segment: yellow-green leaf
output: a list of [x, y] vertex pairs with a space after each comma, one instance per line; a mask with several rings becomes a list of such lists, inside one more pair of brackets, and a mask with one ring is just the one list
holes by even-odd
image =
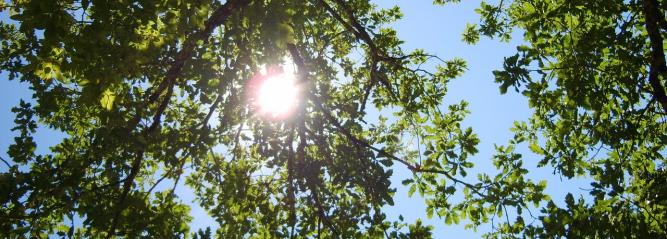
[[114, 92], [113, 93], [110, 89], [106, 89], [102, 95], [100, 101], [101, 104], [103, 108], [107, 110], [111, 110], [113, 107], [113, 103], [115, 99], [116, 96]]

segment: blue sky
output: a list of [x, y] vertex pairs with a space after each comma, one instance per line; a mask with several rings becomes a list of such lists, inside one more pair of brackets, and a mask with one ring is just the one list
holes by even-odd
[[[500, 95], [498, 85], [494, 83], [493, 70], [501, 68], [503, 57], [513, 55], [521, 40], [520, 32], [515, 33], [513, 40], [508, 43], [482, 38], [477, 45], [467, 45], [461, 41], [461, 34], [467, 23], [474, 23], [478, 21], [478, 16], [473, 10], [480, 5], [478, 1], [465, 1], [461, 3], [442, 6], [433, 6], [429, 0], [411, 1], [404, 1], [375, 0], [380, 7], [389, 7], [398, 4], [404, 14], [404, 18], [392, 25], [398, 32], [400, 38], [406, 42], [405, 49], [422, 48], [445, 59], [456, 57], [464, 58], [468, 64], [468, 70], [463, 76], [451, 82], [445, 102], [454, 103], [463, 100], [468, 101], [471, 113], [464, 122], [464, 126], [471, 126], [480, 138], [479, 153], [472, 157], [476, 170], [468, 173], [473, 176], [478, 172], [493, 173], [494, 169], [491, 162], [495, 144], [504, 145], [513, 136], [509, 130], [515, 120], [526, 120], [532, 112], [528, 107], [527, 100], [519, 94], [511, 91], [504, 95]], [[489, 230], [490, 226], [483, 227], [477, 232], [464, 230], [462, 225], [446, 226], [443, 220], [437, 218], [427, 219], [424, 208], [424, 201], [416, 194], [410, 199], [407, 195], [407, 189], [401, 186], [400, 181], [409, 177], [409, 172], [401, 165], [395, 165], [392, 181], [398, 190], [395, 196], [395, 206], [385, 208], [390, 217], [396, 218], [401, 213], [409, 222], [419, 218], [435, 227], [435, 238], [440, 238], [445, 235], [457, 238], [475, 238]], [[13, 141], [15, 133], [11, 132], [14, 116], [9, 110], [22, 99], [30, 101], [31, 94], [27, 86], [16, 81], [7, 81], [7, 73], [0, 73], [0, 134], [6, 136], [0, 138], [0, 155], [7, 160], [6, 150]], [[525, 164], [529, 167], [532, 178], [549, 180], [547, 190], [556, 202], [562, 202], [565, 192], [572, 191], [581, 192], [578, 188], [587, 186], [586, 179], [563, 181], [558, 177], [551, 174], [551, 169], [538, 169], [534, 166], [539, 159], [522, 146], [518, 151], [524, 155]], [[40, 126], [35, 136], [39, 153], [48, 153], [49, 147], [59, 142], [62, 135]], [[192, 211], [194, 219], [192, 226], [197, 228], [213, 223], [203, 210], [195, 206]], [[178, 192], [187, 203], [194, 199], [189, 191], [181, 186]], [[7, 21], [6, 13], [2, 13], [0, 20]], [[0, 172], [6, 171], [6, 167], [1, 165]]]
[[[469, 175], [475, 176], [477, 172], [493, 172], [492, 157], [494, 150], [493, 144], [504, 144], [513, 136], [509, 130], [514, 121], [527, 119], [531, 114], [525, 98], [518, 94], [512, 93], [500, 95], [498, 87], [494, 82], [492, 71], [501, 67], [504, 57], [514, 54], [517, 45], [521, 44], [519, 34], [509, 43], [482, 38], [477, 45], [469, 45], [461, 42], [461, 35], [467, 23], [477, 23], [478, 17], [474, 10], [480, 3], [476, 1], [464, 1], [458, 4], [450, 4], [443, 6], [433, 6], [430, 1], [391, 1], [381, 0], [376, 2], [382, 7], [388, 7], [397, 4], [401, 9], [405, 17], [394, 24], [400, 39], [404, 40], [406, 49], [422, 48], [445, 59], [459, 57], [467, 61], [468, 69], [463, 76], [452, 81], [448, 87], [448, 93], [445, 97], [446, 105], [464, 100], [469, 102], [470, 115], [464, 120], [464, 126], [471, 126], [480, 138], [479, 153], [471, 158], [476, 167]], [[475, 238], [490, 230], [490, 226], [480, 227], [477, 232], [464, 229], [462, 224], [449, 226], [436, 216], [431, 219], [426, 218], [424, 202], [417, 194], [410, 198], [407, 195], [407, 188], [400, 186], [400, 181], [409, 177], [409, 172], [400, 165], [395, 165], [396, 174], [392, 179], [392, 183], [398, 187], [394, 207], [387, 208], [387, 214], [396, 216], [401, 213], [407, 221], [413, 221], [419, 218], [434, 226], [436, 238], [446, 235], [458, 238]]]
[[[504, 57], [516, 54], [516, 46], [523, 44], [521, 31], [515, 31], [512, 40], [508, 43], [482, 37], [477, 45], [469, 45], [461, 41], [461, 35], [467, 23], [476, 23], [480, 20], [474, 10], [479, 6], [479, 1], [463, 1], [457, 4], [450, 4], [443, 6], [433, 6], [430, 1], [394, 1], [380, 0], [375, 2], [383, 8], [399, 5], [405, 17], [392, 25], [398, 32], [399, 38], [405, 41], [406, 49], [422, 48], [445, 59], [460, 57], [468, 62], [468, 70], [463, 76], [452, 81], [448, 87], [448, 93], [445, 97], [445, 103], [454, 103], [464, 100], [468, 102], [471, 113], [464, 121], [464, 126], [471, 126], [480, 139], [479, 153], [470, 159], [475, 163], [475, 169], [469, 173], [469, 177], [475, 177], [476, 173], [483, 172], [493, 175], [492, 157], [495, 152], [494, 145], [505, 145], [513, 135], [509, 130], [514, 121], [528, 120], [533, 111], [529, 108], [527, 99], [520, 94], [510, 90], [507, 94], [501, 95], [498, 86], [494, 81], [493, 70], [501, 69]], [[463, 224], [447, 226], [441, 218], [426, 219], [423, 200], [416, 195], [409, 199], [406, 188], [400, 186], [400, 181], [408, 177], [410, 173], [399, 165], [395, 165], [396, 176], [391, 181], [399, 188], [395, 197], [395, 206], [387, 209], [387, 213], [391, 215], [403, 214], [408, 221], [420, 218], [435, 227], [435, 239], [447, 235], [456, 238], [475, 238], [490, 230], [490, 225], [478, 228], [478, 232], [463, 229]], [[573, 192], [576, 198], [581, 192], [580, 188], [588, 186], [588, 180], [584, 179], [566, 180], [552, 174], [552, 169], [535, 167], [540, 158], [528, 150], [526, 145], [522, 145], [516, 151], [524, 156], [524, 163], [530, 171], [528, 176], [536, 181], [544, 179], [548, 181], [547, 191], [557, 204], [562, 204], [565, 193]]]

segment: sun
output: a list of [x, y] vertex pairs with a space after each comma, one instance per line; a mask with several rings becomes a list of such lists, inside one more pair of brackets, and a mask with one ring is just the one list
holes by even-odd
[[260, 112], [264, 114], [268, 114], [274, 117], [282, 116], [288, 113], [296, 107], [298, 90], [295, 84], [295, 78], [292, 76], [283, 74], [266, 78], [261, 84], [258, 91], [257, 100], [258, 105], [260, 108]]
[[267, 116], [274, 119], [279, 118], [286, 118], [295, 110], [298, 104], [299, 88], [297, 84], [297, 80], [293, 70], [283, 68], [277, 70], [274, 68], [271, 70], [261, 72], [259, 78], [256, 82], [254, 101], [257, 108], [258, 113], [263, 116]]

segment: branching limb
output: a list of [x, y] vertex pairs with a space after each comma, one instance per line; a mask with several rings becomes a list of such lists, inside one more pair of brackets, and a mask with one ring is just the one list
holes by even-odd
[[[318, 217], [321, 222], [330, 229], [335, 239], [339, 234], [334, 225], [326, 214], [323, 206], [319, 198], [317, 185], [314, 182], [316, 176], [311, 175], [313, 178], [308, 179], [308, 185], [309, 185], [313, 200], [317, 208]], [[310, 85], [309, 74], [308, 76], [309, 71], [300, 53], [294, 44], [288, 44], [288, 49], [294, 61], [298, 68], [298, 74], [303, 85]], [[299, 157], [300, 162], [305, 162], [306, 158], [305, 145], [306, 147], [306, 132], [307, 130], [305, 125], [306, 107], [308, 100], [305, 99], [299, 114], [300, 118], [299, 125], [299, 134], [300, 142], [298, 148]], [[311, 171], [319, 172], [319, 168]]]
[[[230, 0], [216, 10], [213, 14], [205, 23], [205, 27], [202, 31], [195, 33], [187, 40], [183, 47], [178, 53], [167, 74], [156, 90], [149, 97], [148, 104], [155, 102], [166, 88], [167, 92], [153, 117], [153, 121], [150, 127], [144, 133], [145, 137], [151, 134], [159, 125], [162, 115], [167, 107], [173, 93], [173, 88], [176, 80], [180, 74], [186, 60], [190, 58], [198, 40], [202, 40], [206, 42], [215, 28], [223, 24], [235, 10], [248, 4], [250, 0]], [[111, 238], [115, 233], [118, 224], [118, 220], [121, 213], [125, 208], [124, 203], [128, 194], [132, 187], [135, 178], [139, 171], [144, 155], [144, 149], [140, 149], [135, 158], [132, 164], [130, 172], [123, 185], [123, 190], [117, 204], [117, 208], [106, 238]]]
[[159, 84], [157, 89], [149, 96], [149, 103], [155, 102], [162, 93], [169, 85], [173, 85], [178, 77], [180, 76], [182, 69], [185, 63], [191, 56], [196, 46], [198, 41], [202, 40], [206, 43], [214, 30], [216, 28], [224, 23], [234, 11], [249, 4], [250, 0], [231, 0], [228, 1], [214, 12], [210, 18], [205, 22], [205, 26], [203, 30], [195, 33], [188, 38], [181, 49], [177, 54], [168, 71], [163, 81]]
[[[208, 112], [204, 119], [195, 127], [199, 126], [199, 134], [197, 138], [197, 142], [201, 142], [203, 140], [205, 129], [213, 114], [222, 100], [222, 95], [220, 94], [213, 103], [210, 107]], [[175, 193], [176, 186], [180, 180], [185, 164], [187, 158], [191, 155], [193, 147], [191, 147], [185, 154], [181, 156], [180, 164], [177, 171], [178, 173], [175, 181], [173, 187], [172, 185], [171, 194]], [[146, 197], [150, 196], [155, 187], [172, 174], [174, 173], [174, 167], [171, 167], [168, 172], [167, 172], [153, 184], [153, 186], [146, 192]]]
[[323, 0], [319, 0], [320, 4], [340, 23], [349, 31], [353, 33], [357, 39], [363, 42], [368, 46], [370, 53], [370, 59], [371, 61], [369, 65], [370, 69], [370, 82], [366, 88], [366, 91], [370, 91], [378, 81], [383, 84], [391, 94], [393, 98], [397, 99], [399, 98], [393, 90], [390, 83], [388, 82], [386, 78], [380, 76], [377, 66], [379, 61], [394, 58], [387, 57], [386, 53], [380, 51], [373, 40], [370, 35], [362, 25], [358, 23], [349, 6], [343, 1], [336, 0], [337, 4], [343, 9], [349, 17], [350, 23], [346, 20], [328, 4]]
[[319, 220], [323, 222], [323, 224], [329, 228], [334, 238], [338, 238], [339, 233], [334, 224], [326, 214], [323, 206], [319, 198], [317, 187], [311, 186], [311, 191], [314, 202], [316, 207], [317, 207], [317, 211]]
[[112, 222], [107, 235], [107, 239], [111, 238], [115, 233], [118, 223], [121, 212], [125, 209], [125, 201], [134, 182], [134, 180], [139, 171], [140, 164], [144, 155], [144, 150], [140, 150], [136, 155], [135, 159], [133, 162], [132, 167], [129, 174], [125, 180], [123, 184], [123, 190], [116, 206], [117, 208], [113, 218], [112, 217]]
[[414, 165], [405, 160], [398, 157], [382, 149], [377, 148], [366, 141], [355, 136], [348, 130], [341, 125], [335, 118], [320, 102], [316, 101], [316, 105], [319, 109], [327, 118], [330, 123], [341, 133], [347, 138], [354, 143], [362, 146], [377, 152], [379, 156], [386, 157], [390, 159], [398, 162], [406, 166], [410, 170], [414, 173], [430, 173], [439, 174], [444, 176], [456, 183], [461, 184], [468, 188], [474, 193], [481, 197], [485, 198], [488, 196], [479, 191], [479, 187], [463, 181], [458, 179], [454, 177], [446, 171], [442, 170], [423, 168], [419, 165]]
[[[408, 167], [413, 173], [433, 173], [443, 175], [454, 182], [461, 184], [468, 188], [477, 195], [483, 198], [487, 198], [487, 195], [479, 191], [479, 187], [455, 178], [447, 172], [442, 170], [421, 168], [420, 165], [414, 165], [405, 160], [372, 145], [366, 141], [355, 136], [348, 130], [344, 127], [338, 121], [322, 103], [318, 98], [314, 98], [315, 107], [319, 110], [336, 129], [353, 143], [372, 150], [378, 153], [379, 155], [401, 163]], [[300, 75], [303, 77], [307, 77], [307, 68], [301, 55], [295, 49], [291, 51], [292, 57], [295, 63], [299, 67], [299, 71], [305, 71], [306, 73]], [[303, 81], [307, 81], [307, 79], [302, 79]]]

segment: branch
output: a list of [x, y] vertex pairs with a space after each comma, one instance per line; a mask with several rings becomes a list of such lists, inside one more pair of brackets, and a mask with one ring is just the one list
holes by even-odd
[[7, 161], [2, 157], [0, 157], [0, 160], [6, 164], [8, 168], [11, 168], [12, 167], [8, 161]]
[[[192, 128], [199, 126], [199, 134], [196, 142], [202, 142], [204, 135], [204, 130], [207, 126], [215, 110], [218, 106], [222, 100], [222, 94], [219, 94], [216, 99], [210, 107], [208, 112], [204, 119], [200, 123]], [[185, 154], [181, 156], [181, 159], [177, 177], [171, 190], [171, 194], [173, 194], [178, 183], [181, 177], [183, 169], [185, 165], [186, 160], [192, 153], [194, 147], [190, 147], [188, 151]], [[165, 179], [171, 175], [174, 171], [175, 167], [171, 167], [161, 178], [160, 177], [147, 192], [145, 197], [149, 197], [152, 192], [158, 184], [159, 184]]]
[[[290, 166], [288, 172], [293, 180], [294, 168], [295, 168], [294, 161], [301, 163], [305, 162], [306, 158], [306, 153], [305, 149], [306, 145], [305, 130], [305, 112], [307, 101], [305, 98], [302, 103], [301, 108], [298, 114], [299, 119], [297, 128], [298, 132], [299, 141], [296, 153], [296, 157], [294, 157], [294, 153], [292, 145], [294, 140], [294, 132], [291, 133], [289, 142], [290, 146], [291, 156], [289, 160]], [[295, 216], [294, 205], [295, 205], [294, 190], [293, 188], [291, 197], [292, 201], [291, 208], [293, 217]], [[292, 232], [291, 236], [294, 236], [294, 224], [292, 226]], [[292, 182], [290, 179], [289, 185], [292, 186]], [[295, 49], [293, 45], [289, 45], [294, 49]], [[306, 83], [301, 85], [307, 85]], [[291, 223], [295, 223], [293, 221]]]
[[295, 196], [295, 191], [293, 183], [294, 175], [293, 177], [294, 171], [294, 150], [292, 144], [294, 137], [294, 127], [291, 127], [289, 136], [287, 140], [289, 144], [289, 151], [287, 161], [287, 201], [289, 208], [290, 212], [289, 217], [289, 223], [292, 229], [290, 234], [290, 238], [293, 238], [294, 234], [294, 230], [296, 222], [296, 212], [295, 205], [296, 201]]
[[300, 141], [297, 148], [297, 152], [299, 157], [298, 159], [300, 162], [304, 162], [306, 157], [305, 147], [307, 142], [306, 139], [306, 123], [305, 125], [306, 117], [306, 107], [308, 103], [310, 97], [308, 97], [310, 92], [308, 72], [307, 68], [298, 50], [294, 44], [287, 44], [287, 47], [291, 54], [293, 59], [296, 59], [295, 64], [297, 65], [298, 71], [297, 73], [299, 76], [302, 87], [306, 93], [298, 113], [299, 122], [298, 123], [298, 132]]
[[379, 50], [369, 34], [362, 25], [358, 23], [351, 10], [344, 1], [336, 0], [337, 4], [344, 9], [351, 20], [350, 24], [328, 4], [323, 0], [319, 0], [322, 6], [339, 22], [349, 31], [353, 33], [357, 39], [367, 44], [369, 48], [371, 61], [369, 65], [370, 69], [370, 75], [371, 81], [367, 87], [367, 92], [374, 86], [377, 81], [383, 84], [395, 99], [399, 98], [394, 92], [386, 78], [379, 77], [377, 66], [378, 61], [388, 60], [395, 58], [387, 57], [385, 53]]
[[372, 50], [376, 49], [374, 43], [368, 34], [362, 35], [362, 33], [357, 31], [357, 29], [349, 23], [343, 19], [343, 17], [339, 14], [328, 4], [323, 0], [319, 0], [319, 1], [325, 9], [327, 11], [340, 23], [346, 28], [350, 31], [356, 36], [358, 40], [364, 41]]
[[443, 175], [456, 183], [459, 183], [467, 187], [480, 197], [486, 198], [487, 196], [479, 191], [477, 186], [471, 184], [458, 179], [454, 177], [446, 171], [442, 170], [422, 168], [420, 165], [414, 165], [405, 160], [398, 157], [382, 149], [375, 147], [366, 141], [355, 136], [348, 130], [341, 125], [330, 112], [326, 109], [318, 102], [317, 105], [321, 112], [323, 112], [328, 119], [331, 124], [335, 126], [341, 133], [354, 143], [362, 146], [372, 150], [378, 153], [378, 156], [385, 157], [398, 162], [406, 166], [410, 170], [414, 173], [431, 173]]
[[329, 218], [325, 213], [324, 208], [319, 198], [317, 189], [313, 186], [311, 184], [311, 190], [313, 199], [317, 208], [318, 213], [318, 217], [331, 231], [334, 238], [338, 238], [339, 233], [338, 232], [336, 228]]
[[[335, 239], [339, 235], [334, 225], [324, 212], [324, 208], [319, 198], [317, 188], [313, 182], [314, 179], [310, 178], [308, 182], [314, 202], [317, 208], [319, 221], [318, 222], [322, 221], [332, 232]], [[306, 147], [306, 132], [307, 130], [305, 125], [306, 109], [308, 98], [303, 101], [299, 115], [300, 120], [298, 127], [300, 141], [297, 150], [300, 162], [305, 162], [306, 158], [305, 145]], [[300, 53], [294, 44], [288, 44], [287, 47], [297, 67], [300, 80], [303, 84], [301, 85], [310, 85], [308, 73], [309, 71]], [[290, 150], [291, 148], [291, 142], [293, 139], [293, 132], [290, 136]], [[311, 94], [305, 94], [309, 96]], [[319, 238], [319, 231], [318, 236]]]
[[164, 80], [160, 83], [157, 90], [150, 95], [149, 100], [150, 103], [154, 102], [160, 96], [167, 86], [172, 85], [181, 73], [181, 72], [186, 60], [190, 58], [197, 44], [196, 43], [201, 40], [206, 43], [215, 28], [223, 24], [236, 9], [243, 7], [249, 4], [250, 0], [229, 0], [224, 5], [217, 9], [205, 23], [205, 27], [202, 31], [194, 33], [191, 37], [187, 39], [180, 51], [177, 54], [169, 70], [168, 70]]
[[[383, 156], [403, 164], [409, 168], [413, 173], [417, 173], [421, 172], [441, 174], [448, 178], [456, 183], [460, 183], [469, 188], [476, 194], [482, 197], [486, 198], [487, 196], [477, 190], [477, 187], [473, 185], [455, 178], [445, 171], [433, 169], [423, 169], [418, 165], [413, 165], [405, 160], [383, 150], [375, 147], [369, 143], [352, 135], [352, 133], [341, 125], [331, 113], [325, 108], [320, 100], [316, 99], [316, 106], [325, 116], [328, 120], [333, 125], [351, 141], [362, 146], [377, 152], [379, 156]], [[302, 77], [307, 77], [307, 71], [303, 59], [293, 45], [290, 50], [294, 61], [300, 69], [304, 69], [306, 73], [302, 74]], [[303, 81], [307, 81], [305, 78]], [[325, 4], [322, 0], [323, 5]]]
[[[145, 149], [141, 148], [136, 155], [131, 167], [129, 174], [126, 178], [123, 184], [123, 190], [117, 205], [119, 207], [116, 212], [114, 217], [113, 217], [110, 229], [107, 235], [107, 239], [112, 237], [117, 227], [119, 217], [121, 213], [125, 208], [124, 204], [128, 194], [132, 187], [135, 179], [140, 170], [140, 167], [144, 157]], [[162, 114], [166, 108], [171, 97], [170, 96], [173, 92], [173, 87], [168, 88], [168, 97], [163, 98], [163, 100], [159, 106], [155, 115], [154, 115], [152, 124], [142, 134], [144, 138], [148, 138], [155, 130], [160, 123]], [[146, 146], [144, 145], [141, 146], [144, 147]]]
[[[144, 133], [145, 136], [150, 135], [157, 127], [173, 93], [173, 88], [176, 80], [181, 73], [182, 68], [186, 60], [190, 58], [198, 40], [202, 40], [206, 43], [215, 28], [223, 24], [236, 9], [248, 5], [250, 0], [229, 0], [224, 5], [217, 9], [205, 23], [205, 28], [201, 31], [194, 34], [187, 39], [182, 49], [178, 52], [174, 62], [173, 62], [164, 79], [159, 85], [157, 90], [150, 95], [148, 103], [152, 103], [156, 101], [164, 90], [168, 87], [167, 93], [161, 103], [158, 107], [157, 111], [153, 117], [153, 122], [149, 128]], [[144, 155], [144, 149], [141, 149], [136, 155], [135, 161], [133, 161], [131, 170], [123, 185], [123, 190], [120, 198], [118, 202], [118, 207], [108, 232], [107, 238], [111, 238], [115, 233], [119, 217], [121, 213], [125, 208], [124, 203], [128, 194], [132, 187], [135, 178], [139, 171]]]
[[649, 75], [649, 82], [653, 90], [652, 94], [662, 106], [664, 111], [667, 112], [667, 96], [663, 85], [660, 80], [661, 75], [665, 78], [667, 74], [667, 67], [665, 61], [665, 57], [663, 45], [663, 39], [658, 26], [659, 19], [664, 18], [664, 16], [657, 9], [658, 4], [656, 0], [644, 0], [642, 2], [643, 12], [645, 20], [645, 25], [649, 36], [651, 48], [651, 57]]
[[200, 123], [200, 127], [201, 125], [202, 129], [207, 125], [215, 110], [221, 102], [223, 97], [222, 98], [222, 94], [219, 94], [216, 98], [212, 105], [210, 106], [209, 111], [206, 116], [204, 120], [201, 122]]
[[[316, 97], [314, 101], [316, 106], [320, 112], [322, 112], [330, 123], [341, 133], [354, 143], [377, 152], [379, 156], [382, 156], [401, 163], [408, 167], [413, 173], [431, 173], [440, 174], [457, 183], [459, 183], [467, 187], [480, 197], [487, 198], [487, 196], [479, 191], [477, 186], [471, 184], [455, 178], [447, 172], [442, 170], [421, 168], [420, 165], [414, 165], [405, 160], [383, 150], [375, 147], [366, 141], [355, 136], [347, 129], [341, 125], [331, 113], [331, 111], [325, 108], [320, 100]], [[295, 48], [291, 50], [292, 56], [295, 63], [299, 67], [299, 71], [305, 72], [299, 75], [305, 78], [301, 81], [309, 81], [304, 77], [308, 77], [306, 66], [303, 59]]]
[[114, 234], [118, 224], [118, 219], [121, 213], [125, 208], [123, 205], [128, 194], [134, 181], [134, 179], [138, 173], [141, 162], [144, 154], [144, 150], [140, 150], [137, 154], [135, 159], [133, 162], [132, 167], [130, 173], [126, 178], [123, 184], [123, 190], [117, 205], [118, 208], [115, 213], [113, 219], [112, 217], [112, 222], [107, 235], [107, 239], [111, 238]]

